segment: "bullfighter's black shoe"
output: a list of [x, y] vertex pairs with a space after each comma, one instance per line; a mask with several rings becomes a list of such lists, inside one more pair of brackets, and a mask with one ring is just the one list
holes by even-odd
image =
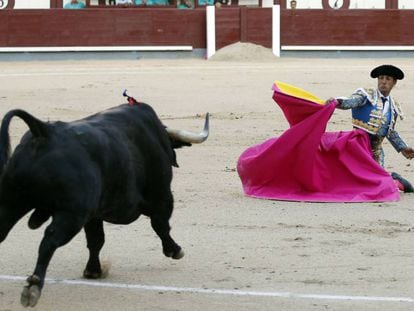
[[404, 193], [410, 193], [414, 192], [414, 189], [410, 182], [397, 173], [393, 172], [392, 171], [391, 176], [392, 178], [400, 183], [403, 187], [403, 189], [402, 189]]

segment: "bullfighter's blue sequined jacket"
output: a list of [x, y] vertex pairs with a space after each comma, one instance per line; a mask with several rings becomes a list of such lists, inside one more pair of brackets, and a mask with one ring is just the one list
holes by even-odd
[[374, 159], [383, 166], [384, 164], [384, 157], [382, 147], [383, 139], [386, 137], [398, 153], [408, 147], [395, 129], [397, 118], [403, 119], [403, 113], [400, 104], [390, 96], [386, 97], [389, 102], [389, 109], [388, 113], [383, 113], [384, 104], [381, 98], [382, 96], [378, 89], [366, 89], [360, 88], [353, 93], [349, 98], [341, 97], [336, 98], [338, 102], [337, 108], [342, 109], [352, 109], [352, 123], [354, 127], [364, 130], [369, 134]]

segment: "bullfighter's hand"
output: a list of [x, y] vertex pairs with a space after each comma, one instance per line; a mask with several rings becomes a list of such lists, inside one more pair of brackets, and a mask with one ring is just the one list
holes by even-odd
[[326, 105], [331, 104], [339, 105], [337, 104], [339, 104], [337, 99], [332, 97], [330, 98], [325, 101], [325, 103]]
[[414, 149], [410, 147], [407, 147], [407, 148], [401, 151], [401, 152], [405, 158], [410, 159], [410, 160], [414, 158]]

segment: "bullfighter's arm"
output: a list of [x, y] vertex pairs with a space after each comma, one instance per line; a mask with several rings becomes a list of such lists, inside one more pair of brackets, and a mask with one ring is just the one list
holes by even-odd
[[326, 101], [326, 103], [330, 103], [334, 102], [336, 104], [336, 108], [344, 110], [350, 109], [358, 107], [365, 105], [368, 101], [368, 95], [360, 92], [356, 92], [349, 97], [341, 97], [331, 98]]
[[400, 136], [398, 132], [394, 129], [390, 129], [386, 137], [387, 137], [388, 140], [397, 152], [400, 152], [409, 147], [407, 145]]
[[368, 99], [366, 95], [361, 93], [355, 93], [348, 97], [339, 97], [335, 99], [338, 103], [336, 107], [345, 110], [363, 106], [367, 103]]
[[403, 140], [398, 133], [398, 132], [393, 129], [392, 130], [391, 129], [386, 137], [397, 152], [401, 152], [404, 157], [408, 159], [413, 159], [414, 157], [414, 150], [413, 148], [408, 146]]

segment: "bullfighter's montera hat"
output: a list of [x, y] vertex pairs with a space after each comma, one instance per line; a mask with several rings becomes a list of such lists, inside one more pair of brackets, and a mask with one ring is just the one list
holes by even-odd
[[404, 78], [404, 73], [398, 68], [392, 65], [382, 65], [373, 69], [370, 74], [372, 78], [377, 78], [381, 75], [385, 75], [390, 76], [396, 79], [401, 80]]

